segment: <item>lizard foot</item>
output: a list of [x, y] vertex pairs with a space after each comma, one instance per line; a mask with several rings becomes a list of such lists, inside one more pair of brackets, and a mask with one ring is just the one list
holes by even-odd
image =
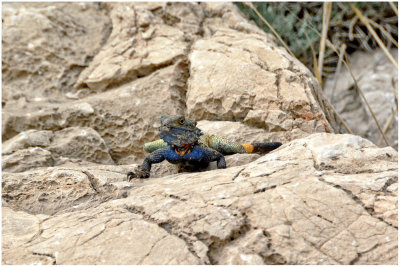
[[148, 178], [150, 176], [150, 172], [145, 170], [138, 170], [134, 173], [135, 172], [128, 172], [127, 175], [127, 180], [130, 181], [135, 178]]

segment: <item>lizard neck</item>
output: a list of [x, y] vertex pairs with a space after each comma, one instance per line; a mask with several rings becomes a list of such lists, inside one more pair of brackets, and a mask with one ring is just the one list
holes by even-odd
[[175, 152], [181, 156], [186, 155], [184, 154], [189, 154], [191, 151], [195, 143], [192, 143], [188, 144], [183, 144], [180, 146], [174, 146], [174, 148]]

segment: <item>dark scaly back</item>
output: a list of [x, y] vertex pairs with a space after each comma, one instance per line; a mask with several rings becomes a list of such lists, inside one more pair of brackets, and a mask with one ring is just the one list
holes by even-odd
[[168, 145], [172, 145], [180, 147], [187, 144], [192, 144], [198, 141], [202, 133], [200, 129], [196, 127], [197, 123], [190, 119], [183, 116], [177, 115], [161, 115], [161, 125], [159, 128], [159, 134], [160, 138], [164, 140]]

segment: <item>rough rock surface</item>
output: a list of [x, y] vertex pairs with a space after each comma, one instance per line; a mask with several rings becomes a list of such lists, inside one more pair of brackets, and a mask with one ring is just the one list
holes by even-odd
[[235, 141], [241, 143], [264, 142], [273, 142], [278, 141], [282, 142], [289, 141], [289, 138], [283, 137], [277, 132], [266, 133], [265, 130], [260, 128], [249, 126], [241, 122], [223, 121], [211, 121], [203, 120], [198, 122], [197, 127], [208, 133], [219, 135], [224, 134], [222, 135], [230, 140]]
[[212, 37], [198, 41], [193, 45], [189, 58], [191, 63], [190, 68], [191, 75], [188, 82], [187, 103], [188, 112], [195, 120], [205, 119], [243, 121], [247, 124], [265, 129], [269, 132], [280, 132], [281, 136], [290, 135], [305, 136], [313, 132], [333, 132], [333, 129], [329, 127], [319, 105], [312, 94], [314, 87], [319, 88], [311, 73], [293, 59], [289, 59], [289, 54], [269, 41], [268, 37], [251, 34], [241, 33], [230, 30], [216, 32]]
[[126, 80], [133, 80], [147, 75], [164, 66], [170, 65], [178, 59], [183, 58], [188, 47], [188, 43], [185, 39], [185, 34], [197, 34], [202, 16], [202, 10], [199, 5], [190, 3], [184, 3], [173, 5], [166, 3], [126, 3], [122, 4], [109, 4], [108, 7], [113, 26], [112, 32], [106, 43], [90, 65], [81, 75], [76, 86], [83, 86], [85, 85], [94, 90], [102, 90]]
[[53, 132], [46, 130], [32, 130], [24, 131], [3, 143], [2, 157], [2, 170], [9, 172], [21, 172], [32, 168], [59, 165], [63, 164], [67, 160], [79, 160], [87, 162], [107, 164], [114, 164], [107, 147], [104, 141], [94, 129], [87, 127], [70, 127], [62, 130]]
[[[74, 17], [59, 12], [61, 23], [68, 18], [68, 25], [81, 25], [82, 30], [87, 32], [87, 42], [80, 42], [88, 48], [78, 55], [92, 55], [86, 63], [74, 64], [80, 66], [63, 86], [59, 81], [49, 89], [30, 91], [22, 90], [17, 80], [27, 82], [8, 74], [12, 62], [3, 65], [4, 86], [2, 132], [3, 142], [30, 129], [58, 131], [71, 127], [89, 127], [94, 129], [104, 141], [114, 162], [120, 164], [139, 163], [145, 156], [142, 144], [156, 139], [160, 113], [185, 114], [197, 120], [205, 120], [237, 122], [264, 131], [263, 139], [274, 139], [278, 141], [287, 141], [306, 136], [314, 132], [335, 132], [338, 127], [334, 117], [327, 108], [316, 80], [305, 67], [276, 44], [273, 38], [245, 19], [232, 3], [104, 3], [100, 4], [88, 3], [84, 5], [75, 4]], [[52, 8], [41, 5], [9, 5], [3, 12], [8, 20], [3, 26], [5, 31], [11, 31], [11, 14], [28, 10], [34, 15], [40, 16], [46, 10], [59, 10], [63, 4], [56, 5]], [[71, 54], [78, 53], [80, 43], [68, 35], [60, 40], [60, 45], [43, 43], [43, 49], [62, 49], [67, 46]], [[6, 59], [15, 50], [25, 49], [18, 46], [13, 48], [6, 34], [3, 43]], [[30, 26], [47, 38], [52, 38], [52, 31], [48, 34], [35, 24], [31, 25], [21, 24], [21, 28], [28, 32]], [[47, 88], [51, 83], [47, 80], [40, 80], [41, 75], [35, 75], [39, 79], [30, 85], [36, 88]], [[89, 12], [98, 11], [99, 23], [93, 30], [93, 20], [87, 21]], [[26, 45], [35, 41], [36, 36], [27, 35], [20, 41]], [[54, 73], [47, 73], [52, 77], [60, 77]], [[16, 91], [21, 97], [11, 97]], [[39, 61], [37, 67], [48, 63]], [[84, 38], [77, 33], [74, 38]], [[70, 42], [78, 43], [69, 47]], [[97, 38], [91, 38], [91, 34], [95, 34]], [[61, 67], [68, 65], [62, 62]], [[57, 50], [51, 54], [58, 54]]]
[[[276, 44], [273, 38], [246, 20], [232, 3], [144, 3], [8, 3], [3, 5], [3, 13], [2, 178], [2, 264], [393, 264], [397, 263], [397, 152], [391, 147], [379, 148], [361, 137], [314, 132], [338, 132], [340, 125], [327, 107], [320, 87], [307, 69]], [[150, 179], [126, 181], [126, 173], [135, 169], [145, 156], [142, 144], [156, 139], [161, 113], [184, 114], [197, 120], [200, 128], [238, 142], [281, 141], [285, 145], [265, 156], [242, 154], [226, 156], [228, 169], [217, 170], [214, 163], [205, 171], [194, 173], [178, 173], [176, 166], [165, 162], [153, 166]]]
[[[134, 166], [103, 166], [69, 169], [59, 167], [16, 174], [5, 174], [3, 181], [3, 197], [7, 195], [8, 206], [3, 205], [2, 260], [5, 264], [206, 264], [397, 264], [397, 234], [397, 153], [392, 147], [380, 148], [360, 137], [349, 135], [315, 134], [306, 138], [293, 141], [251, 163], [227, 169], [138, 180], [128, 183], [124, 181], [126, 170]], [[11, 196], [17, 189], [23, 191], [25, 186], [29, 188], [28, 192], [44, 195], [41, 188], [49, 188], [40, 212], [37, 205], [27, 203], [41, 200], [21, 195]], [[75, 187], [82, 188], [80, 192], [69, 190]], [[85, 192], [87, 196], [83, 198], [78, 195]]]
[[133, 155], [143, 160], [144, 156], [143, 147], [144, 143], [157, 138], [156, 126], [159, 122], [159, 114], [167, 111], [171, 113], [183, 113], [183, 105], [179, 100], [180, 94], [174, 83], [181, 74], [177, 73], [180, 65], [178, 64], [164, 68], [146, 77], [126, 84], [117, 89], [88, 97], [82, 100], [78, 100], [66, 105], [54, 104], [50, 103], [45, 105], [37, 103], [24, 105], [22, 110], [18, 105], [3, 110], [3, 140], [8, 139], [16, 133], [33, 128], [57, 131], [70, 127], [92, 127], [103, 138], [113, 160], [117, 162], [132, 162], [133, 152], [137, 153]]
[[[350, 66], [360, 88], [363, 92], [382, 129], [388, 129], [386, 135], [390, 145], [398, 150], [398, 105], [397, 101], [398, 95], [398, 73], [397, 69], [381, 49], [369, 53], [360, 51], [351, 55], [350, 60]], [[326, 83], [327, 94], [341, 115], [347, 122], [351, 130], [356, 134], [367, 138], [379, 146], [386, 145], [378, 128], [365, 103], [361, 98], [355, 87], [354, 82], [349, 72], [343, 67], [335, 86], [335, 80], [334, 77]], [[396, 60], [398, 57], [398, 50], [393, 48], [390, 52]], [[332, 89], [334, 85], [336, 89]]]
[[2, 145], [2, 154], [9, 154], [18, 150], [30, 147], [45, 147], [49, 146], [54, 135], [52, 131], [44, 131], [36, 130], [32, 129], [21, 133], [6, 141]]
[[50, 99], [65, 98], [67, 94], [75, 92], [72, 87], [76, 82], [79, 74], [89, 63], [108, 37], [110, 32], [109, 18], [101, 4], [89, 3], [4, 3], [2, 11], [2, 87], [3, 91], [2, 98], [3, 103], [21, 98], [31, 101], [39, 101], [43, 99]]
[[92, 201], [102, 202], [108, 199], [124, 196], [124, 190], [131, 187], [131, 184], [125, 181], [126, 174], [130, 170], [129, 166], [124, 166], [96, 165], [98, 166], [76, 167], [60, 167], [38, 168], [34, 170], [18, 173], [13, 173], [3, 172], [2, 183], [3, 197], [7, 202], [9, 206], [19, 210], [24, 210], [32, 213], [53, 214], [61, 210], [68, 208], [75, 209], [81, 205], [86, 205]]
[[52, 143], [49, 147], [49, 151], [57, 155], [61, 155], [65, 157], [72, 158], [77, 158], [97, 163], [109, 164], [113, 164], [113, 161], [110, 155], [107, 147], [103, 139], [99, 135], [96, 131], [91, 128], [87, 127], [69, 127], [59, 131], [55, 132]]
[[49, 151], [45, 149], [38, 147], [31, 147], [33, 148], [22, 149], [15, 152], [9, 155], [2, 155], [2, 170], [12, 172], [22, 172], [34, 168], [38, 167], [53, 166], [54, 164], [54, 159]]

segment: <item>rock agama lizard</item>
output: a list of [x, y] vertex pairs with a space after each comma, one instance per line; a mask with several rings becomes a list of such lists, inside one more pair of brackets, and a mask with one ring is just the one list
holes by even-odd
[[208, 166], [209, 162], [217, 161], [217, 169], [226, 168], [225, 155], [240, 153], [266, 153], [275, 149], [283, 144], [279, 142], [244, 144], [230, 141], [222, 137], [212, 134], [205, 133], [195, 126], [198, 123], [184, 116], [176, 115], [177, 116], [161, 115], [161, 125], [159, 128], [159, 135], [161, 139], [151, 142], [145, 144], [144, 151], [151, 153], [145, 159], [141, 167], [136, 173], [128, 172], [128, 182], [133, 178], [149, 178], [152, 164], [159, 163], [165, 160], [174, 164], [188, 164], [200, 168], [204, 168]]

